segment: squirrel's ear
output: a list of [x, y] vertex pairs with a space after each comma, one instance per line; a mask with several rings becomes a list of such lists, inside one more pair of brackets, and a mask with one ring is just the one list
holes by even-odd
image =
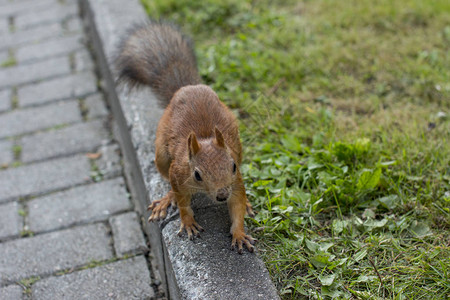
[[194, 132], [191, 132], [188, 138], [188, 142], [189, 156], [190, 159], [200, 151], [200, 146], [198, 143], [196, 136]]
[[224, 138], [222, 134], [218, 128], [216, 126], [215, 128], [215, 133], [217, 145], [220, 147], [225, 148], [225, 143]]

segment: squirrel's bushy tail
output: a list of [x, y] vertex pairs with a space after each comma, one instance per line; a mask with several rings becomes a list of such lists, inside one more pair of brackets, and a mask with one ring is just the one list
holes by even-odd
[[136, 26], [130, 30], [128, 34], [124, 39], [119, 47], [119, 52], [116, 61], [116, 65], [119, 75], [118, 82], [126, 82], [132, 87], [140, 85], [145, 85], [150, 86], [157, 95], [163, 106], [167, 105], [176, 91], [183, 86], [199, 84], [201, 82], [196, 63], [196, 59], [191, 40], [187, 37], [181, 34], [179, 30], [174, 26], [167, 23], [154, 21], [150, 21], [144, 24]]

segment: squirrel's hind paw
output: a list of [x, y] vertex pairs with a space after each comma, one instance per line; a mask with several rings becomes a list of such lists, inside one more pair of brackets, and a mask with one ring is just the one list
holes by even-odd
[[252, 206], [248, 200], [247, 199], [246, 206], [246, 212], [248, 216], [252, 218], [255, 217], [255, 214], [252, 208]]

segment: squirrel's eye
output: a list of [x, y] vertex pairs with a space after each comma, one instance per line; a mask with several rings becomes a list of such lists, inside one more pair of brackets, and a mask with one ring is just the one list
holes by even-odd
[[233, 163], [233, 174], [235, 174], [237, 169], [237, 167], [235, 163]]
[[198, 171], [195, 171], [194, 174], [196, 180], [198, 181], [202, 181], [202, 179]]

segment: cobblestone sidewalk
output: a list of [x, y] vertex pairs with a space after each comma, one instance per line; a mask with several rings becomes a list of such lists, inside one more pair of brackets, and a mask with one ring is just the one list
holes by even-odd
[[150, 262], [146, 256], [148, 250], [138, 215], [134, 212], [122, 172], [119, 147], [115, 142], [111, 129], [112, 123], [94, 72], [94, 64], [88, 52], [76, 0], [0, 0], [0, 295], [0, 299], [146, 299], [157, 296], [156, 286], [152, 281]]

